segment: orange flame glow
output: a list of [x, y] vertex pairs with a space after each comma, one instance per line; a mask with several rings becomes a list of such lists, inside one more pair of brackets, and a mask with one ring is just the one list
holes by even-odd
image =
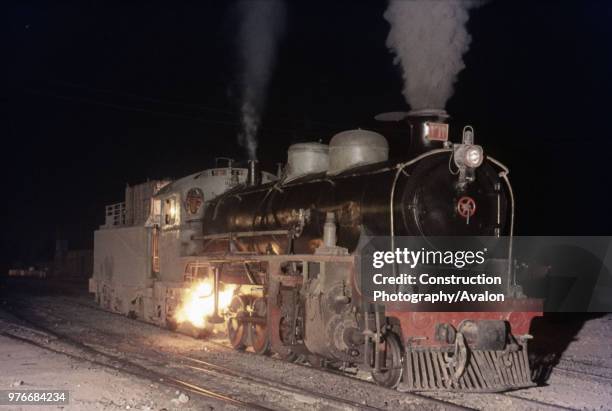
[[[185, 291], [182, 302], [176, 312], [175, 318], [178, 323], [190, 322], [194, 326], [198, 328], [204, 328], [206, 325], [206, 318], [214, 313], [214, 284], [212, 279], [208, 279], [194, 284], [194, 285]], [[219, 300], [218, 305], [220, 315], [228, 307], [232, 299], [235, 285], [226, 285], [222, 284], [219, 294]]]

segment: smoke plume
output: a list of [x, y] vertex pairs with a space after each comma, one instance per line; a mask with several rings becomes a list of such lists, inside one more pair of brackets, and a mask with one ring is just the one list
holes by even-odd
[[395, 55], [394, 63], [402, 66], [404, 85], [403, 94], [413, 110], [429, 108], [443, 109], [453, 92], [453, 86], [458, 74], [464, 67], [462, 56], [468, 50], [471, 39], [465, 27], [469, 17], [468, 10], [483, 3], [473, 0], [391, 0], [384, 16], [391, 26], [386, 44]]
[[240, 21], [240, 25], [238, 34], [241, 74], [240, 80], [241, 92], [241, 130], [238, 136], [238, 142], [246, 148], [250, 159], [256, 159], [257, 141], [257, 135], [261, 120], [261, 116], [265, 103], [268, 85], [275, 63], [278, 41], [285, 28], [286, 10], [283, 0], [240, 0], [237, 5]]

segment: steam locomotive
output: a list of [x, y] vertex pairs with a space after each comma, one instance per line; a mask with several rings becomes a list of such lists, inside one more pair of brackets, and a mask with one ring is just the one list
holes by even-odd
[[[418, 312], [398, 309], [397, 305], [370, 305], [359, 289], [358, 243], [365, 236], [499, 236], [512, 234], [514, 221], [514, 200], [507, 169], [495, 159], [485, 156], [481, 147], [474, 144], [472, 128], [466, 127], [461, 144], [449, 144], [446, 113], [438, 111], [420, 111], [407, 116], [411, 132], [411, 150], [409, 159], [398, 163], [388, 161], [388, 144], [382, 135], [368, 131], [356, 130], [336, 134], [328, 146], [316, 143], [300, 144], [290, 147], [286, 174], [277, 181], [262, 185], [257, 182], [256, 164], [252, 163], [247, 184], [236, 187], [215, 198], [207, 205], [203, 218], [203, 255], [216, 255], [215, 272], [221, 282], [234, 282], [244, 285], [245, 292], [238, 292], [231, 306], [232, 317], [228, 322], [228, 334], [233, 347], [240, 350], [249, 344], [259, 354], [275, 352], [287, 358], [305, 355], [316, 363], [358, 364], [371, 371], [374, 381], [382, 385], [410, 390], [451, 389], [492, 391], [531, 385], [527, 351], [527, 341], [530, 321], [540, 310], [538, 301], [528, 299], [508, 287], [503, 312]], [[251, 295], [248, 287], [262, 287], [261, 295]]]
[[[500, 275], [505, 276], [504, 303], [498, 303], [495, 311], [468, 311], [416, 310], [398, 303], [373, 303], [362, 290], [360, 261], [364, 239], [374, 236], [398, 237], [475, 236], [512, 237], [514, 226], [514, 197], [506, 167], [475, 144], [472, 127], [464, 127], [461, 144], [448, 141], [448, 117], [444, 111], [426, 110], [417, 112], [388, 114], [379, 118], [408, 122], [410, 133], [410, 149], [400, 161], [389, 161], [389, 146], [383, 135], [365, 130], [350, 130], [335, 135], [328, 145], [317, 143], [294, 144], [289, 148], [286, 169], [277, 177], [260, 171], [257, 162], [250, 162], [247, 170], [231, 168], [207, 174], [209, 178], [222, 175], [228, 178], [225, 188], [209, 194], [195, 185], [202, 179], [198, 174], [164, 186], [154, 194], [146, 230], [146, 250], [150, 250], [151, 262], [144, 270], [149, 291], [124, 294], [116, 309], [164, 325], [176, 325], [174, 312], [181, 288], [174, 283], [206, 278], [213, 280], [214, 311], [206, 321], [224, 325], [231, 346], [237, 350], [251, 349], [259, 355], [276, 354], [287, 360], [306, 359], [315, 366], [356, 367], [367, 370], [379, 385], [410, 391], [443, 390], [500, 391], [533, 385], [527, 351], [531, 319], [541, 314], [541, 301], [525, 297], [513, 282], [511, 246], [505, 256]], [[112, 284], [100, 273], [89, 287], [108, 308], [124, 288]], [[234, 290], [225, 310], [219, 308], [219, 294], [229, 286]]]

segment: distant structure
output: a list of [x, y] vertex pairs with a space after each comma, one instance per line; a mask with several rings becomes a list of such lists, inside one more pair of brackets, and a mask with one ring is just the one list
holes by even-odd
[[54, 260], [52, 264], [52, 273], [53, 277], [59, 277], [69, 279], [76, 279], [80, 278], [85, 279], [91, 277], [93, 270], [93, 250], [89, 249], [68, 249], [68, 243], [64, 240], [57, 240]]
[[93, 250], [89, 249], [69, 249], [67, 240], [58, 238], [55, 244], [55, 248], [54, 257], [52, 261], [37, 262], [25, 264], [18, 263], [8, 270], [8, 277], [25, 277], [45, 279], [48, 278], [57, 278], [69, 280], [83, 280], [91, 277], [93, 270]]

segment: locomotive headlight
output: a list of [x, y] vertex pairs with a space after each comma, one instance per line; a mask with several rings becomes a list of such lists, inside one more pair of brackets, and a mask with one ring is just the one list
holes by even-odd
[[483, 152], [482, 147], [475, 145], [467, 148], [465, 152], [465, 160], [466, 166], [473, 168], [479, 167], [483, 161]]
[[[476, 168], [480, 166], [484, 160], [484, 153], [482, 147], [474, 144], [474, 129], [470, 126], [465, 126], [463, 130], [462, 143], [453, 145], [453, 156], [454, 162], [457, 167], [456, 173], [452, 171], [449, 163], [449, 171], [453, 174], [458, 175], [457, 187], [458, 192], [463, 192], [468, 184], [476, 180]], [[469, 216], [467, 221], [469, 225]]]
[[455, 145], [454, 156], [455, 163], [460, 169], [465, 167], [470, 168], [477, 168], [482, 164], [484, 159], [484, 155], [483, 150], [481, 146], [477, 145], [457, 144], [459, 145]]

